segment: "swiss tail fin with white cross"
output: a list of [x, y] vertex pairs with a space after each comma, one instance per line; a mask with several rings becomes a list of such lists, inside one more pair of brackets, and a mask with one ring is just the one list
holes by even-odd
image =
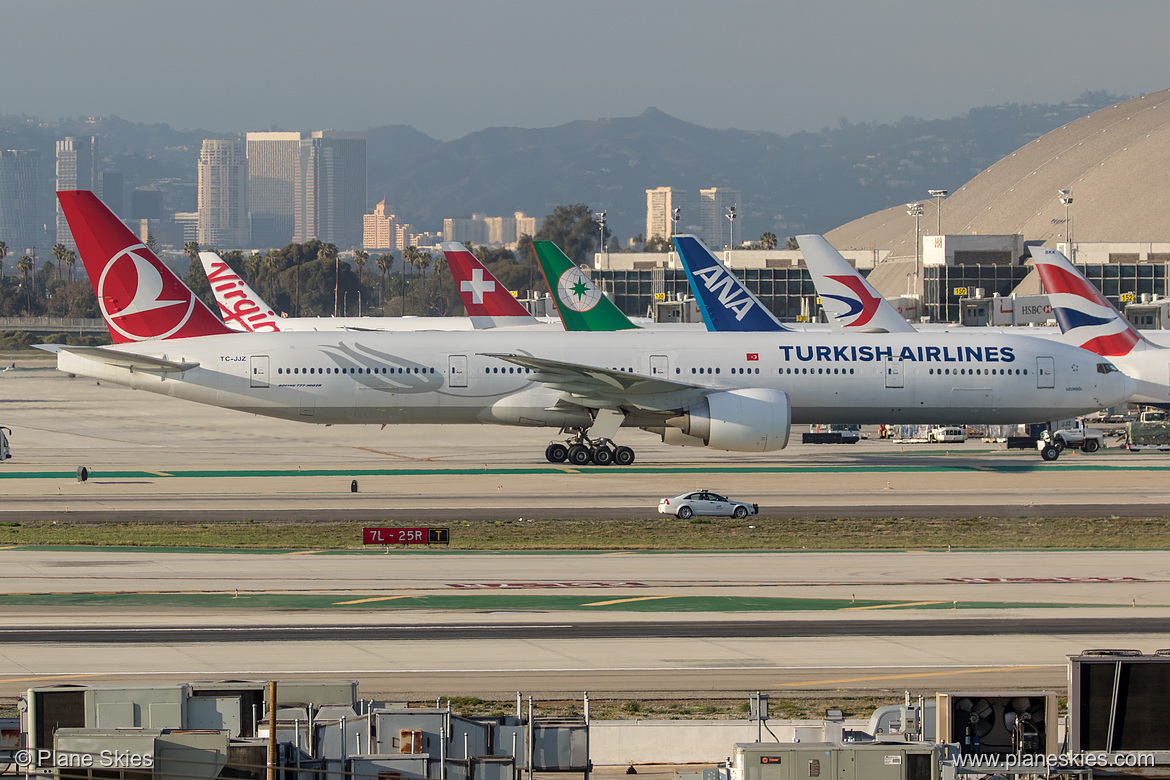
[[478, 329], [540, 324], [467, 248], [462, 243], [450, 242], [440, 245], [473, 327]]

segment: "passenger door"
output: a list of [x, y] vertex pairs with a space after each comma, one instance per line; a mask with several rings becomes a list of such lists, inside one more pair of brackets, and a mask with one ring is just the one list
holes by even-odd
[[1054, 358], [1050, 357], [1037, 357], [1036, 367], [1037, 379], [1037, 387], [1041, 389], [1048, 388], [1055, 388]]
[[250, 388], [265, 388], [269, 387], [269, 356], [265, 355], [254, 355], [250, 357]]
[[650, 355], [650, 375], [654, 377], [660, 377], [664, 378], [668, 375], [669, 369], [669, 361], [668, 356], [662, 355]]
[[449, 355], [449, 362], [448, 386], [454, 388], [466, 388], [468, 385], [467, 373], [468, 361], [466, 355]]
[[891, 357], [885, 359], [885, 386], [888, 388], [900, 388], [904, 387], [903, 367], [902, 362]]

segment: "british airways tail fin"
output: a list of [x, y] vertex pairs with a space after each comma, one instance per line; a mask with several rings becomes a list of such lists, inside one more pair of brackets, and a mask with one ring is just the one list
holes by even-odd
[[465, 308], [474, 328], [481, 329], [505, 326], [534, 325], [539, 323], [519, 302], [462, 243], [450, 242], [439, 245], [446, 259], [448, 267], [457, 285]]
[[699, 307], [708, 331], [787, 331], [791, 329], [783, 325], [741, 281], [729, 271], [697, 237], [690, 235], [675, 235], [673, 239], [689, 281], [699, 303]]
[[169, 269], [90, 191], [61, 191], [57, 194], [112, 339], [117, 344], [153, 339], [169, 339], [234, 333]]
[[1067, 341], [1102, 356], [1120, 356], [1153, 347], [1067, 259], [1063, 254], [1054, 249], [1031, 245], [1029, 249], [1048, 296], [1059, 326]]
[[200, 251], [199, 256], [225, 324], [233, 330], [254, 332], [258, 331], [281, 332], [281, 319], [245, 281], [215, 252]]
[[605, 296], [584, 271], [579, 268], [551, 241], [533, 241], [533, 248], [561, 318], [565, 331], [612, 331], [634, 329], [638, 327]]
[[914, 327], [866, 281], [864, 277], [821, 235], [810, 234], [797, 236], [800, 248], [828, 319], [831, 331], [882, 332], [915, 332]]

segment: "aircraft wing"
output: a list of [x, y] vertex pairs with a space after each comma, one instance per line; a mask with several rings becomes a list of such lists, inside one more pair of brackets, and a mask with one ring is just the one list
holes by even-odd
[[713, 390], [708, 387], [700, 387], [692, 384], [613, 369], [559, 361], [512, 353], [483, 353], [488, 357], [494, 357], [534, 371], [533, 380], [566, 394], [565, 400], [589, 408], [612, 407], [627, 405], [650, 411], [667, 411], [681, 409], [696, 402]]
[[54, 353], [69, 353], [87, 359], [113, 366], [127, 368], [133, 371], [146, 371], [160, 373], [176, 373], [185, 371], [199, 366], [199, 362], [177, 362], [100, 347], [89, 347], [52, 344], [32, 346]]

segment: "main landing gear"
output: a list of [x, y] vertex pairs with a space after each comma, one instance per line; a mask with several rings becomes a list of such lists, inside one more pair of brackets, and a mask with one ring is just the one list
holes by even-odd
[[575, 433], [573, 437], [564, 442], [556, 441], [550, 443], [546, 449], [545, 456], [548, 461], [554, 463], [568, 462], [573, 465], [580, 466], [592, 463], [596, 465], [617, 465], [624, 466], [631, 465], [635, 459], [635, 452], [629, 447], [617, 445], [609, 438], [590, 440], [583, 430]]

